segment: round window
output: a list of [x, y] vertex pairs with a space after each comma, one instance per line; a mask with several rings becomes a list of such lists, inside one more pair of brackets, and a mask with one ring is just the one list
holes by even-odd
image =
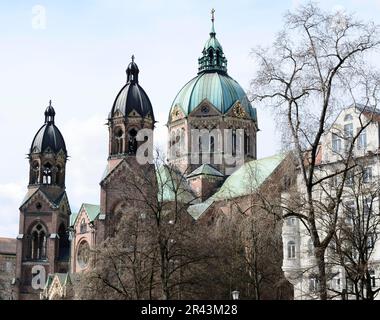
[[90, 248], [88, 242], [84, 241], [79, 244], [79, 245], [77, 253], [77, 261], [80, 267], [83, 268], [87, 267], [89, 261], [90, 255]]
[[208, 113], [209, 111], [209, 107], [207, 106], [202, 106], [201, 110], [203, 114], [204, 113]]

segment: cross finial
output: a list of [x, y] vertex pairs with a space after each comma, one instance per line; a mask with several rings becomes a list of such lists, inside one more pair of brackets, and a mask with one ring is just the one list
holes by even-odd
[[51, 106], [52, 100], [50, 98], [49, 103], [50, 108]]
[[215, 17], [214, 16], [215, 10], [216, 9], [212, 8], [211, 13], [211, 21], [214, 22]]
[[132, 60], [132, 62], [134, 62], [135, 56], [133, 54], [131, 58]]

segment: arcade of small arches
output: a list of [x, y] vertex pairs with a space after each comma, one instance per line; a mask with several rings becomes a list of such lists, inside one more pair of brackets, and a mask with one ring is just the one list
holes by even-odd
[[44, 161], [42, 167], [39, 160], [32, 161], [30, 176], [30, 184], [33, 185], [41, 184], [52, 185], [60, 185], [60, 186], [64, 185], [64, 180], [65, 176], [64, 169], [64, 165], [60, 163], [53, 165], [50, 160]]
[[[223, 149], [221, 134], [220, 130], [214, 127], [215, 128], [210, 129], [194, 127], [193, 129], [198, 130], [199, 133], [195, 134], [192, 138], [198, 141], [197, 145], [194, 145], [199, 148], [193, 151], [199, 152], [200, 154], [205, 153], [210, 153], [211, 155], [215, 153], [222, 153]], [[185, 130], [183, 127], [172, 130], [169, 141], [169, 147], [176, 147], [175, 155], [178, 157], [182, 154], [187, 152], [186, 141], [186, 137]], [[238, 147], [238, 139], [237, 130], [233, 127], [227, 129], [231, 130], [231, 135], [227, 136], [231, 143], [225, 143], [225, 145], [230, 146], [230, 151], [232, 155], [236, 155]], [[247, 129], [244, 129], [244, 137], [242, 142], [244, 143], [244, 156], [252, 156], [253, 154], [251, 143], [253, 138]]]
[[128, 130], [128, 134], [126, 136], [124, 130], [120, 127], [116, 127], [114, 130], [111, 149], [111, 155], [126, 154], [130, 155], [134, 155], [136, 154], [138, 145], [137, 140], [137, 133], [138, 133], [137, 129], [133, 127]]

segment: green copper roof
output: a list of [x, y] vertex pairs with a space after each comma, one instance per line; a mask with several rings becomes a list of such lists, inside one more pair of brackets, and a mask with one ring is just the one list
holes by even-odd
[[221, 74], [217, 72], [211, 73], [202, 73], [188, 82], [179, 92], [174, 100], [172, 107], [179, 106], [187, 116], [206, 99], [222, 114], [226, 114], [238, 100], [254, 121], [256, 121], [256, 109], [254, 109], [248, 99], [246, 94], [240, 85], [236, 81], [226, 74]]
[[100, 212], [100, 206], [98, 205], [83, 203], [80, 208], [78, 213], [72, 215], [70, 219], [70, 225], [72, 226], [74, 225], [79, 214], [82, 210], [83, 209], [85, 210], [88, 216], [90, 221], [94, 221]]
[[162, 165], [156, 170], [156, 174], [158, 186], [158, 200], [161, 202], [174, 201], [177, 196], [178, 201], [184, 203], [190, 203], [195, 200], [196, 197], [193, 194], [184, 176], [179, 173], [180, 172], [176, 172], [171, 168], [166, 165]]
[[82, 205], [85, 209], [89, 217], [90, 221], [94, 221], [97, 216], [100, 212], [100, 207], [99, 205], [95, 205], [86, 203], [83, 203]]
[[213, 200], [209, 199], [201, 203], [192, 205], [188, 207], [187, 212], [191, 215], [194, 220], [196, 220], [211, 206], [214, 202]]
[[257, 160], [253, 160], [246, 163], [231, 175], [226, 180], [219, 190], [207, 200], [201, 203], [189, 206], [188, 213], [196, 220], [215, 202], [248, 195], [252, 193], [259, 188], [274, 171], [286, 157], [285, 153]]
[[75, 222], [78, 215], [78, 213], [72, 213], [70, 216], [70, 226], [73, 226]]
[[187, 174], [187, 178], [193, 177], [199, 175], [206, 175], [213, 176], [224, 177], [224, 175], [219, 171], [208, 164], [202, 164], [201, 166], [196, 169], [188, 175]]
[[286, 155], [285, 154], [281, 154], [257, 160], [253, 160], [246, 163], [242, 166], [230, 176], [226, 180], [217, 193], [212, 196], [212, 200], [224, 200], [247, 195], [258, 189], [261, 185], [273, 172], [284, 159]]

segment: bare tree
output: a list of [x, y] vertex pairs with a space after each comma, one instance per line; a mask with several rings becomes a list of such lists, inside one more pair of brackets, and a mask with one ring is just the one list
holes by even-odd
[[[259, 61], [259, 70], [256, 77], [252, 82], [253, 100], [272, 104], [282, 126], [283, 138], [289, 148], [293, 150], [297, 162], [299, 175], [297, 181], [299, 193], [287, 198], [287, 203], [283, 203], [284, 217], [292, 216], [299, 218], [310, 234], [315, 251], [319, 287], [318, 292], [320, 299], [328, 299], [328, 294], [325, 255], [326, 249], [336, 233], [343, 186], [338, 190], [333, 198], [325, 192], [324, 182], [339, 173], [345, 182], [348, 172], [352, 167], [352, 149], [361, 131], [365, 129], [369, 122], [363, 123], [359, 132], [344, 137], [349, 143], [338, 171], [324, 175], [319, 168], [318, 158], [321, 152], [320, 148], [322, 136], [330, 127], [335, 116], [346, 106], [361, 103], [368, 112], [377, 106], [379, 76], [368, 65], [365, 54], [372, 51], [379, 46], [378, 27], [371, 23], [363, 23], [356, 20], [354, 16], [341, 12], [331, 14], [323, 11], [314, 4], [310, 3], [301, 7], [294, 13], [287, 13], [285, 26], [270, 49], [258, 49], [254, 52]], [[319, 218], [329, 216], [329, 223], [321, 226]]]
[[350, 172], [351, 178], [345, 192], [342, 208], [342, 215], [332, 242], [330, 259], [329, 264], [343, 266], [345, 277], [344, 287], [332, 288], [330, 290], [341, 295], [343, 299], [353, 296], [358, 300], [374, 300], [380, 289], [376, 285], [374, 259], [375, 261], [374, 253], [375, 247], [378, 242], [378, 235], [380, 222], [379, 209], [379, 197], [380, 187], [377, 175], [373, 175], [372, 170], [368, 170], [367, 165], [374, 159], [357, 159], [358, 166]]
[[119, 180], [112, 188], [121, 203], [117, 212], [111, 213], [108, 223], [109, 227], [107, 240], [93, 251], [94, 269], [85, 274], [80, 286], [84, 287], [82, 297], [130, 299], [179, 299], [193, 297], [195, 288], [199, 285], [193, 271], [207, 256], [203, 241], [196, 232], [192, 217], [187, 213], [187, 208], [196, 198], [185, 182], [184, 178], [174, 167], [164, 162], [158, 153], [155, 165], [137, 168], [132, 165], [128, 170], [126, 175], [120, 175]]

